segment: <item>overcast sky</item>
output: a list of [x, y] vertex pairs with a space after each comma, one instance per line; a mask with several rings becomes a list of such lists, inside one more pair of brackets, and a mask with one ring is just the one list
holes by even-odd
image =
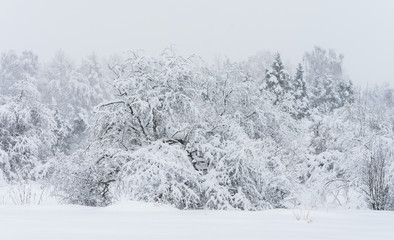
[[144, 49], [150, 54], [156, 54], [173, 43], [180, 54], [196, 53], [209, 60], [218, 55], [225, 55], [235, 60], [245, 59], [261, 50], [279, 51], [283, 56], [295, 64], [302, 59], [303, 53], [310, 50], [316, 45], [326, 48], [332, 48], [344, 54], [346, 71], [353, 81], [358, 84], [389, 82], [394, 86], [394, 65], [392, 60], [394, 56], [394, 1], [390, 0], [332, 0], [322, 1], [316, 0], [228, 1], [201, 0], [195, 1], [166, 1], [66, 0], [61, 1], [45, 0], [0, 0], [0, 51], [7, 51], [13, 49], [17, 51], [32, 50], [38, 54], [41, 60], [49, 60], [59, 48], [75, 59], [83, 57], [94, 51], [101, 56], [119, 53], [129, 50]]

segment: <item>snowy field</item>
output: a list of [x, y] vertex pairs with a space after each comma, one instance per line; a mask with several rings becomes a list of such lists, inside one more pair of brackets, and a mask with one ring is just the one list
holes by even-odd
[[7, 240], [56, 240], [60, 239], [75, 240], [128, 239], [168, 239], [175, 240], [202, 239], [207, 240], [216, 239], [284, 239], [301, 240], [310, 239], [316, 240], [329, 239], [350, 239], [361, 240], [365, 239], [388, 240], [394, 239], [394, 212], [385, 211], [349, 210], [310, 211], [309, 223], [305, 220], [297, 221], [292, 210], [272, 210], [256, 212], [232, 211], [182, 211], [165, 206], [133, 202], [120, 204], [104, 208], [94, 208], [68, 205], [26, 206], [0, 206], [0, 240]]

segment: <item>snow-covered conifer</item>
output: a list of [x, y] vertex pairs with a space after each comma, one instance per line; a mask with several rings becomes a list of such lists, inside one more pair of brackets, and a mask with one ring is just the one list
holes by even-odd
[[338, 56], [334, 50], [327, 51], [316, 46], [313, 51], [305, 54], [304, 58], [305, 74], [305, 79], [310, 92], [309, 95], [311, 103], [311, 107], [316, 108], [323, 112], [329, 112], [346, 104], [354, 101], [354, 99], [351, 81], [344, 76], [343, 69], [343, 55]]

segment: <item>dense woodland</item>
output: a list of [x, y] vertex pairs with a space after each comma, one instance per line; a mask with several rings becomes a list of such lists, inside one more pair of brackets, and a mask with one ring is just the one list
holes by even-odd
[[259, 210], [271, 208], [320, 207], [370, 208], [377, 210], [394, 210], [394, 91], [388, 86], [370, 86], [364, 89], [354, 86], [343, 70], [343, 56], [316, 46], [312, 51], [306, 52], [302, 62], [294, 67], [285, 65], [280, 53], [261, 52], [244, 61], [236, 62], [222, 57], [209, 64], [197, 56], [182, 57], [169, 48], [154, 57], [132, 52], [124, 55], [102, 59], [93, 54], [76, 63], [60, 51], [49, 63], [40, 61], [33, 52], [16, 53], [12, 51], [2, 54], [0, 61], [0, 183], [9, 185], [28, 182], [35, 182], [49, 187], [59, 202], [92, 206], [105, 206], [122, 199], [166, 203], [181, 209], [226, 209]]

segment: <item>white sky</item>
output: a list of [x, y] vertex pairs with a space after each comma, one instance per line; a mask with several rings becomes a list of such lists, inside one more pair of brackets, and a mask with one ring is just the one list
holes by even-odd
[[75, 59], [83, 57], [94, 51], [102, 56], [123, 52], [129, 50], [143, 49], [153, 55], [173, 43], [180, 54], [196, 53], [209, 60], [218, 55], [225, 55], [235, 60], [245, 59], [261, 50], [278, 51], [294, 64], [301, 60], [304, 52], [310, 50], [316, 45], [337, 50], [345, 55], [345, 67], [352, 80], [357, 84], [367, 84], [380, 83], [384, 81], [394, 83], [394, 68], [392, 59], [394, 55], [394, 1], [390, 0], [322, 0], [232, 1], [228, 0], [218, 1], [210, 0], [186, 1], [165, 1], [67, 0], [60, 1], [52, 0], [0, 0], [0, 51], [7, 51], [13, 49], [17, 51], [32, 50], [38, 54], [41, 60], [49, 60], [59, 48]]

